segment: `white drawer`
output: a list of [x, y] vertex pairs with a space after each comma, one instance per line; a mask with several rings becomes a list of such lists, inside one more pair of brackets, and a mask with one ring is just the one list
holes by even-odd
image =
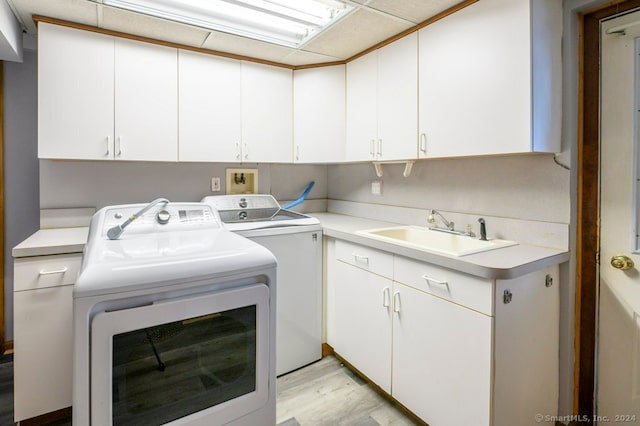
[[336, 258], [341, 261], [369, 271], [376, 274], [392, 279], [393, 275], [393, 255], [389, 253], [364, 246], [348, 242], [341, 240], [337, 240], [335, 247]]
[[480, 312], [492, 316], [493, 286], [493, 280], [479, 278], [449, 269], [399, 256], [395, 256], [394, 267], [394, 281], [398, 282]]
[[14, 259], [14, 291], [20, 291], [29, 290], [74, 284], [80, 271], [82, 254], [72, 254], [56, 255], [21, 258]]

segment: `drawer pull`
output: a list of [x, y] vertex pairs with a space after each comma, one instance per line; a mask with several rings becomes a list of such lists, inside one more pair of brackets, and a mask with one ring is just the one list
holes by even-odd
[[399, 292], [395, 292], [393, 296], [393, 310], [395, 313], [399, 313], [400, 311], [400, 294]]
[[357, 253], [352, 253], [352, 255], [354, 258], [356, 262], [360, 262], [364, 263], [369, 264], [369, 257], [356, 254]]
[[39, 271], [39, 275], [47, 275], [60, 274], [64, 274], [68, 269], [69, 268], [65, 267], [61, 269], [47, 271], [43, 270]]
[[425, 274], [426, 275], [422, 275], [422, 278], [427, 281], [428, 284], [432, 283], [445, 286], [448, 286], [448, 281], [439, 280], [432, 278]]
[[390, 289], [389, 287], [385, 287], [383, 290], [383, 301], [382, 306], [385, 307], [389, 307], [390, 305]]

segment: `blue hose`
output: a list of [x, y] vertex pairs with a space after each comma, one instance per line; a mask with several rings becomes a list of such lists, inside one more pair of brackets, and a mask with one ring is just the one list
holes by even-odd
[[306, 198], [313, 187], [315, 183], [314, 181], [311, 181], [299, 198], [292, 202], [282, 207], [284, 209], [288, 209], [298, 205], [302, 203]]

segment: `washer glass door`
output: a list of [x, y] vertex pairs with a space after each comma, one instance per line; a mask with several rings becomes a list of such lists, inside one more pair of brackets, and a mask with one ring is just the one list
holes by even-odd
[[159, 302], [138, 308], [96, 314], [92, 322], [91, 353], [92, 425], [161, 425], [192, 415], [198, 417], [210, 415], [218, 421], [225, 419], [232, 420], [260, 407], [268, 400], [267, 392], [269, 357], [269, 291], [267, 285], [257, 284], [209, 294]]

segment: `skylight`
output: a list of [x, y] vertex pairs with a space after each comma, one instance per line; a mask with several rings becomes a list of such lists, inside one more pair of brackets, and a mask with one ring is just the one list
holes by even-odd
[[300, 47], [330, 25], [348, 14], [354, 8], [341, 0], [93, 0], [99, 3], [144, 14], [215, 30], [291, 47]]

